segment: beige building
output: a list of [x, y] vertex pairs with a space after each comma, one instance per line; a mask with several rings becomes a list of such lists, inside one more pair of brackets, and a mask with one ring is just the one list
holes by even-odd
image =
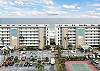
[[68, 28], [62, 28], [62, 40], [61, 38], [62, 42], [62, 46], [65, 48], [69, 47], [68, 46]]
[[48, 32], [49, 28], [48, 30], [48, 25], [46, 24], [2, 24], [0, 27], [0, 40], [3, 36], [4, 43], [3, 45], [1, 40], [0, 42], [0, 46], [7, 45], [15, 47], [24, 47], [22, 46], [29, 47], [33, 47], [42, 49], [44, 46], [48, 44], [49, 45], [50, 44]]
[[15, 48], [15, 50], [18, 46], [17, 43], [18, 45], [17, 41], [18, 43], [17, 39], [18, 38], [13, 36], [11, 37], [10, 38], [10, 46]]
[[70, 43], [73, 47], [79, 48], [81, 45], [89, 44], [87, 45], [94, 47], [98, 47], [100, 44], [100, 25], [98, 24], [56, 24], [55, 27], [55, 39], [56, 45], [60, 45], [64, 47], [65, 48], [67, 48]]

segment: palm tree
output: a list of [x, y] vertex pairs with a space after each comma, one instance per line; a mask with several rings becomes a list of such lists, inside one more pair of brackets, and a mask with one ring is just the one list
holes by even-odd
[[58, 54], [56, 60], [56, 71], [63, 71], [62, 63], [63, 64], [61, 61], [62, 61], [62, 55], [61, 57], [62, 51], [61, 45], [60, 47], [58, 44], [57, 48], [57, 52]]
[[4, 45], [4, 37], [2, 37], [1, 40], [3, 47]]
[[44, 67], [42, 63], [40, 62], [42, 61], [38, 61], [36, 65], [36, 70], [39, 71], [44, 71]]
[[4, 60], [5, 62], [6, 57], [9, 53], [9, 50], [5, 49], [3, 50]]

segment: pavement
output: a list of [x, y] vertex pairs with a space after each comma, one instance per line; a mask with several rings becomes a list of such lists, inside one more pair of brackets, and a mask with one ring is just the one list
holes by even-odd
[[73, 52], [70, 50], [63, 50], [62, 56], [82, 56], [90, 54], [93, 54], [91, 53], [83, 53], [79, 51]]
[[[35, 66], [29, 67], [19, 67], [11, 66], [7, 66], [9, 67], [4, 67], [0, 68], [0, 71], [36, 71], [36, 70]], [[44, 65], [44, 71], [55, 71], [54, 68], [54, 66], [49, 64], [50, 65]]]
[[[41, 59], [47, 57], [50, 59], [50, 58], [54, 56], [52, 52], [50, 51], [45, 51], [47, 50], [43, 51], [26, 51], [24, 55], [25, 55], [26, 55], [27, 59], [28, 58], [31, 56], [36, 57], [34, 58]], [[34, 66], [30, 67], [32, 66], [28, 67], [23, 66], [21, 67], [17, 66], [17, 68], [14, 64], [14, 66], [2, 67], [1, 66], [0, 71], [36, 71], [36, 70], [35, 66]], [[50, 64], [45, 64], [44, 66], [44, 70], [47, 71], [55, 71], [55, 68], [53, 67], [56, 67]], [[13, 52], [15, 53], [10, 53], [10, 56], [18, 56], [20, 59], [23, 55], [24, 54], [22, 54], [18, 52]], [[4, 55], [0, 54], [0, 63], [4, 62], [3, 61]]]
[[[28, 59], [31, 55], [32, 56], [38, 59], [38, 58], [41, 59], [47, 57], [50, 59], [50, 58], [54, 56], [52, 52], [50, 51], [45, 50], [43, 51], [25, 51], [25, 54], [24, 54]], [[24, 55], [18, 52], [13, 52], [15, 53], [11, 53], [10, 56], [18, 56], [20, 58]]]

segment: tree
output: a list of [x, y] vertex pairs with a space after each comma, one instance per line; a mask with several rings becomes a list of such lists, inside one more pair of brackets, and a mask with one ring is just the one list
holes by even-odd
[[57, 58], [60, 59], [61, 57], [62, 51], [63, 53], [61, 46], [57, 45], [56, 47], [57, 51]]
[[38, 61], [36, 65], [36, 70], [39, 71], [44, 71], [44, 67], [42, 63], [40, 62], [42, 61]]
[[43, 48], [47, 50], [48, 50], [52, 47], [49, 45], [48, 45]]
[[4, 45], [4, 37], [2, 37], [1, 40], [3, 47]]
[[6, 57], [9, 53], [9, 50], [4, 49], [3, 52], [4, 58], [4, 62], [6, 58]]
[[15, 56], [14, 61], [15, 63], [19, 61], [18, 56]]

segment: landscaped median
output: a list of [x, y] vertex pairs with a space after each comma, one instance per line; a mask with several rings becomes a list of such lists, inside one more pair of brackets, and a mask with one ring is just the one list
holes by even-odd
[[86, 57], [82, 56], [71, 56], [67, 57], [55, 58], [55, 60], [56, 64], [55, 62], [56, 67], [56, 71], [65, 71], [65, 62], [68, 61], [82, 61], [86, 60]]
[[55, 62], [56, 67], [56, 71], [64, 71], [64, 66], [65, 68], [64, 64], [64, 61], [60, 59], [55, 59], [56, 63]]

